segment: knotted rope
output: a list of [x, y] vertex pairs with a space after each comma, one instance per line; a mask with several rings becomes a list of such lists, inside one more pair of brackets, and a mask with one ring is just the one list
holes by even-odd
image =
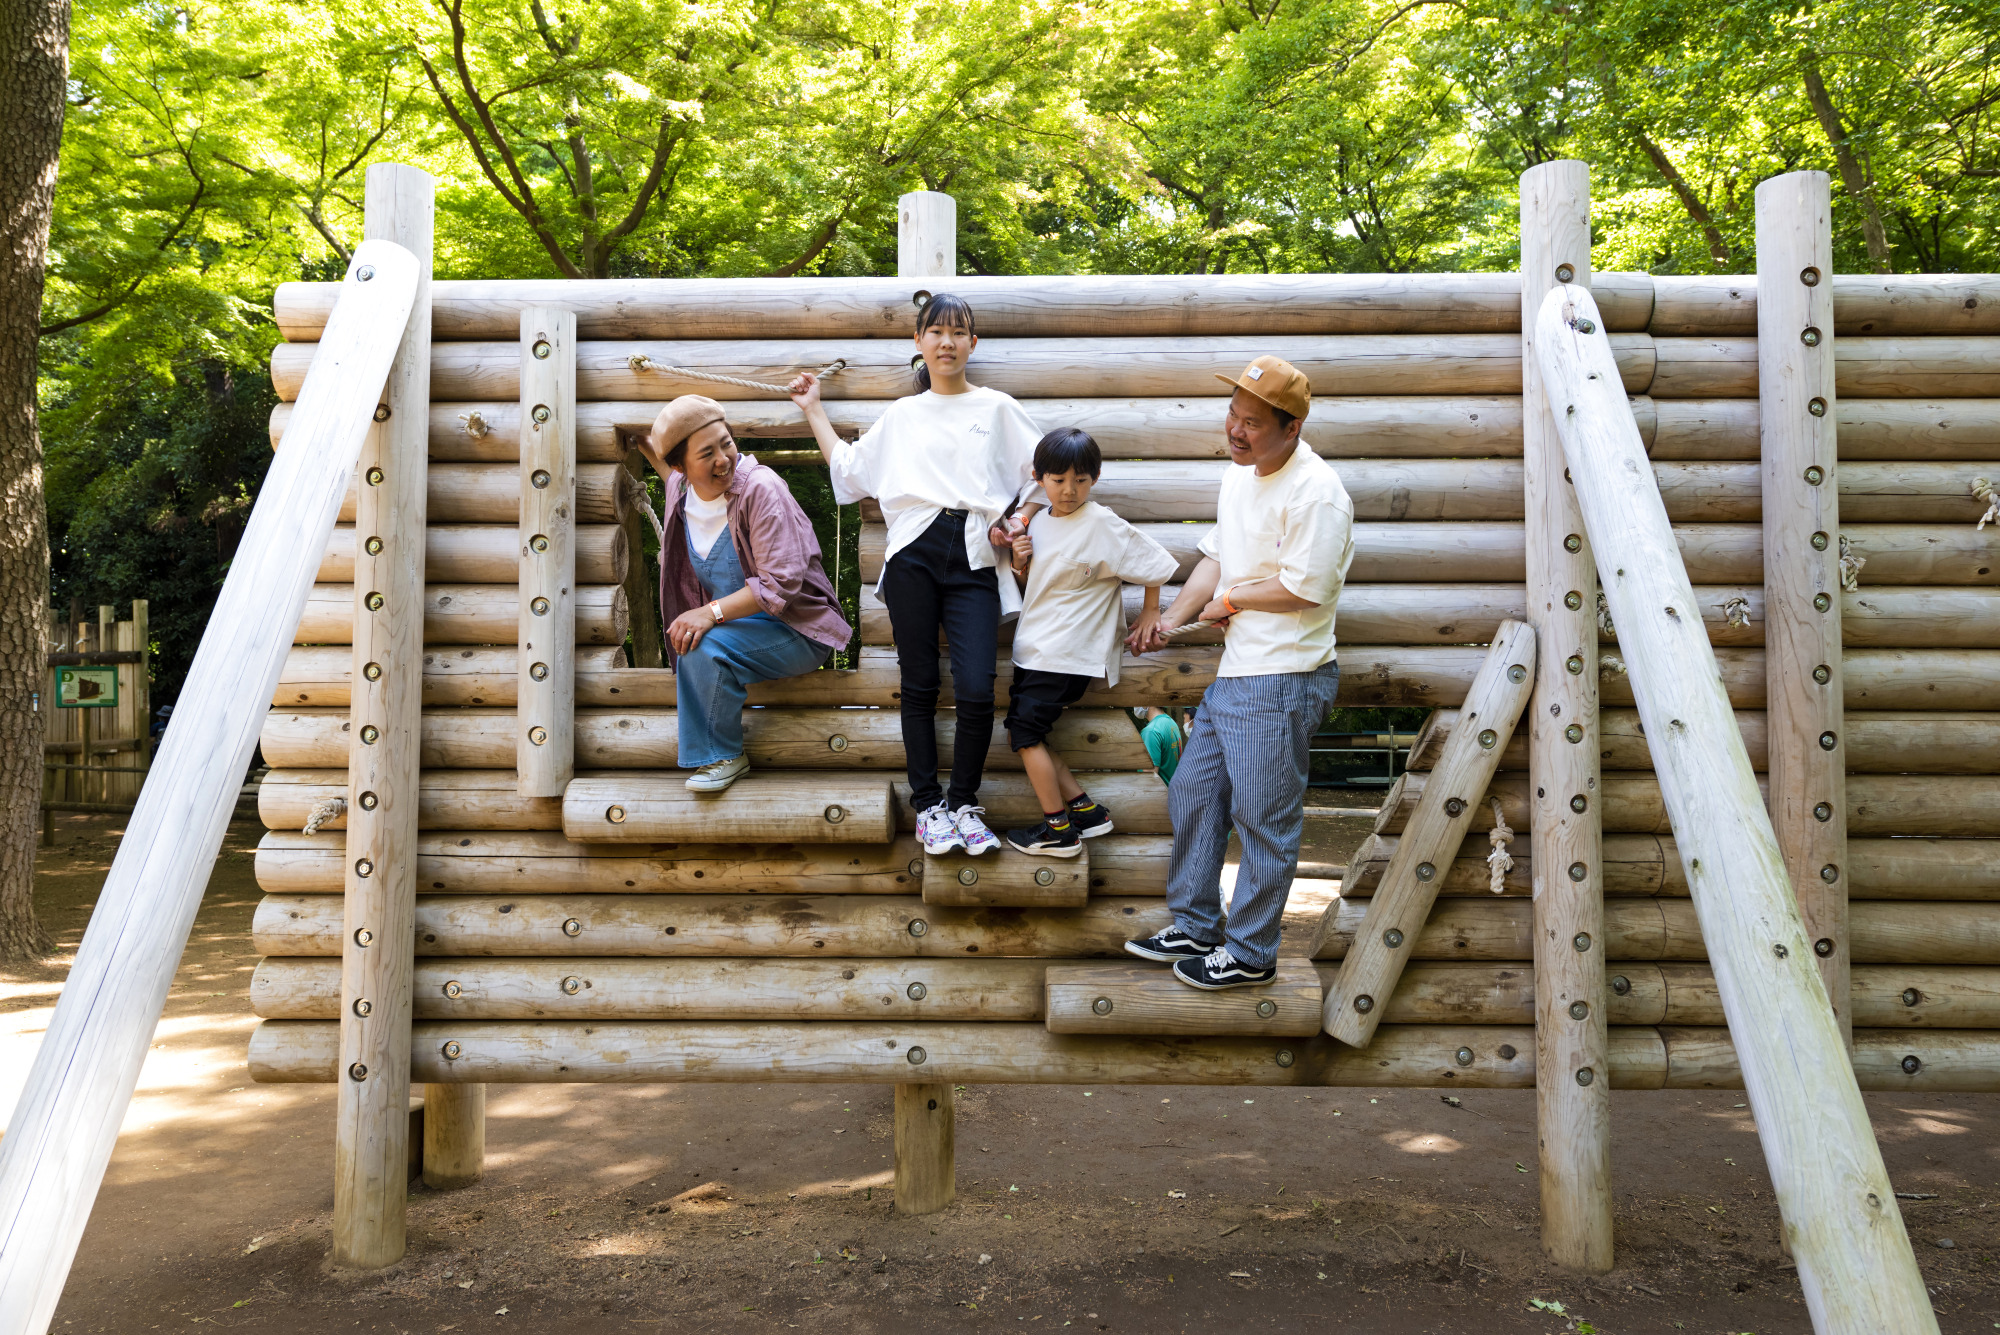
[[337, 796], [320, 800], [311, 809], [301, 832], [307, 834], [316, 834], [327, 824], [342, 817], [347, 809], [346, 798]]
[[1989, 479], [1982, 477], [1974, 477], [1970, 484], [1970, 489], [1975, 499], [1986, 502], [1988, 508], [1975, 526], [1981, 531], [1989, 521], [2000, 525], [2000, 492]]
[[1487, 860], [1489, 868], [1489, 891], [1496, 895], [1504, 893], [1506, 875], [1514, 869], [1514, 862], [1509, 849], [1515, 833], [1506, 823], [1499, 798], [1491, 801], [1495, 823], [1488, 836], [1491, 847]]
[[464, 421], [466, 434], [475, 439], [481, 439], [490, 433], [490, 426], [479, 411], [458, 414], [459, 420]]
[[[789, 397], [788, 386], [699, 370], [694, 368], [656, 363], [646, 354], [638, 353], [628, 357], [628, 364], [634, 372], [656, 371], [693, 379], [764, 392], [782, 397]], [[828, 379], [849, 368], [845, 359], [837, 359], [813, 373], [820, 380]]]
[[618, 493], [618, 504], [624, 508], [640, 510], [645, 515], [655, 534], [656, 542], [664, 543], [664, 527], [661, 518], [653, 511], [647, 486], [640, 480], [622, 468], [618, 471], [615, 485]]
[[1603, 654], [1600, 656], [1599, 669], [1600, 679], [1610, 676], [1622, 676], [1627, 674], [1627, 668], [1621, 657], [1614, 654]]
[[1839, 537], [1839, 575], [1841, 586], [1845, 591], [1854, 592], [1859, 589], [1858, 576], [1868, 559], [1852, 551], [1851, 539], [1843, 532]]
[[1616, 632], [1604, 593], [1600, 591], [1596, 599], [1597, 622], [1600, 633], [1608, 638], [1616, 639]]
[[1750, 624], [1750, 600], [1745, 594], [1739, 593], [1730, 596], [1717, 606], [1723, 614], [1725, 622], [1729, 627], [1744, 628]]

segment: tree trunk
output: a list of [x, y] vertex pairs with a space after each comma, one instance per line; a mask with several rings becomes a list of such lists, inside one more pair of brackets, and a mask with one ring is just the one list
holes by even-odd
[[1731, 261], [1730, 249], [1703, 202], [1661, 146], [1635, 120], [1627, 120], [1626, 128], [1676, 194], [1689, 216], [1702, 230], [1717, 269], [1725, 268]]
[[1873, 271], [1884, 274], [1893, 272], [1890, 248], [1872, 184], [1853, 150], [1848, 131], [1819, 72], [1816, 56], [1808, 55], [1802, 59], [1801, 66], [1808, 99], [1833, 149], [1844, 190], [1860, 207], [1864, 237]]
[[44, 731], [36, 700], [48, 691], [47, 646], [49, 551], [37, 409], [38, 342], [49, 226], [65, 107], [70, 9], [67, 0], [0, 0], [0, 168], [0, 959], [27, 959], [48, 953], [52, 944], [34, 915], [33, 897]]

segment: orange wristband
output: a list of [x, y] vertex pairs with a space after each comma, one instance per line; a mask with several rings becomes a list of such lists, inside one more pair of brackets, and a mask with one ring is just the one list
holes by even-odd
[[1227, 612], [1232, 616], [1239, 614], [1240, 610], [1235, 606], [1231, 597], [1234, 587], [1233, 585], [1229, 590], [1224, 592], [1221, 596], [1221, 601]]

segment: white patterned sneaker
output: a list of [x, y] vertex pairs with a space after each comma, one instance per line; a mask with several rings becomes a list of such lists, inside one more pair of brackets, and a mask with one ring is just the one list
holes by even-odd
[[942, 855], [967, 846], [959, 832], [955, 822], [945, 806], [941, 803], [920, 813], [917, 820], [917, 831], [926, 855]]
[[952, 811], [952, 818], [963, 845], [969, 855], [978, 856], [1002, 847], [1002, 840], [988, 828], [982, 819], [984, 807], [967, 805]]

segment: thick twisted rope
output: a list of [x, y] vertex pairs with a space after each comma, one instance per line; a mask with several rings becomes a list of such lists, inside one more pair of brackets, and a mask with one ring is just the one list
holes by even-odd
[[[693, 379], [764, 392], [782, 397], [789, 397], [788, 386], [699, 370], [694, 368], [656, 363], [646, 354], [638, 353], [627, 358], [630, 367], [634, 372], [656, 371]], [[845, 359], [837, 359], [814, 372], [816, 378], [825, 380], [849, 368]]]
[[1990, 522], [2000, 525], [2000, 492], [1988, 478], [1976, 477], [1971, 480], [1970, 489], [1975, 499], [1987, 502], [1987, 509], [1976, 525], [1976, 529], [1982, 530]]
[[1491, 800], [1496, 824], [1489, 833], [1490, 851], [1487, 860], [1489, 868], [1489, 891], [1496, 895], [1504, 893], [1506, 876], [1515, 868], [1509, 849], [1515, 833], [1506, 823], [1499, 798]]
[[1607, 638], [1616, 638], [1615, 626], [1612, 619], [1607, 599], [1601, 590], [1596, 596], [1596, 611], [1597, 623], [1600, 633]]
[[1858, 576], [1868, 559], [1853, 551], [1850, 537], [1843, 532], [1839, 537], [1839, 577], [1843, 590], [1850, 592], [1859, 591]]
[[1739, 593], [1730, 596], [1717, 606], [1723, 614], [1725, 622], [1729, 627], [1744, 628], [1750, 624], [1750, 600], [1745, 594]]
[[343, 816], [347, 809], [346, 798], [337, 796], [324, 799], [316, 803], [311, 809], [301, 832], [307, 834], [317, 834], [326, 824]]

